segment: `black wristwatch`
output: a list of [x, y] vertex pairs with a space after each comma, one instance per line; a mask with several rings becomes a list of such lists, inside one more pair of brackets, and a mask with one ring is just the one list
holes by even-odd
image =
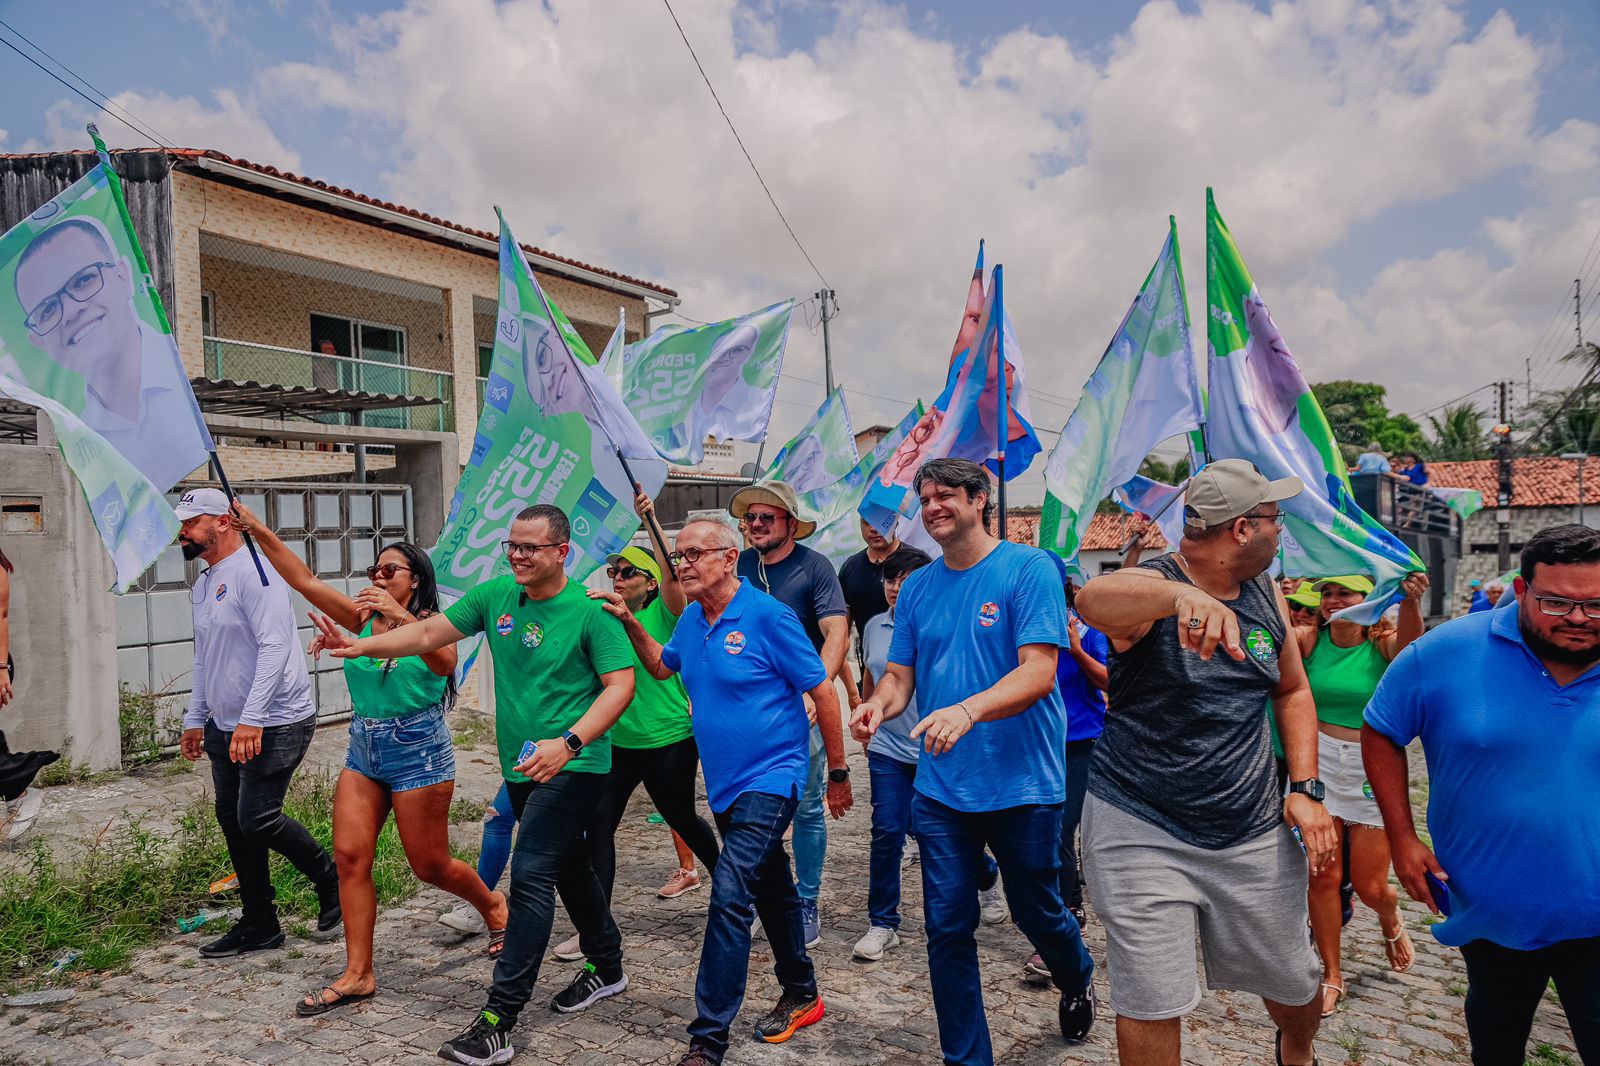
[[838, 768], [836, 769], [830, 769], [828, 773], [828, 778], [831, 783], [843, 783], [849, 780], [849, 772], [848, 768]]
[[581, 752], [584, 746], [584, 740], [574, 732], [569, 730], [563, 734], [563, 740], [569, 752], [575, 756]]
[[1326, 789], [1324, 784], [1320, 779], [1312, 778], [1291, 783], [1288, 790], [1290, 794], [1302, 794], [1314, 801], [1320, 803], [1324, 801]]

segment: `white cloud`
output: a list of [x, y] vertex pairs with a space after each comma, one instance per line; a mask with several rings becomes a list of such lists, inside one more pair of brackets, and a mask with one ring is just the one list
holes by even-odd
[[[978, 236], [1007, 267], [1007, 294], [1037, 389], [1074, 397], [1161, 243], [1167, 213], [1178, 213], [1193, 296], [1203, 293], [1203, 189], [1209, 184], [1310, 377], [1369, 377], [1389, 384], [1395, 404], [1413, 408], [1495, 377], [1530, 345], [1600, 217], [1588, 192], [1600, 167], [1600, 127], [1578, 120], [1544, 133], [1533, 118], [1550, 55], [1503, 12], [1475, 26], [1451, 0], [1400, 3], [1202, 1], [1198, 7], [1151, 0], [1106, 49], [1026, 30], [959, 47], [877, 0], [841, 1], [832, 27], [807, 51], [783, 51], [770, 4], [749, 8], [727, 0], [678, 0], [678, 18], [789, 220], [838, 292], [845, 312], [833, 328], [837, 377], [869, 393], [929, 397], [938, 390]], [[499, 202], [524, 240], [664, 281], [683, 292], [687, 314], [711, 319], [819, 287], [778, 223], [662, 8], [532, 0], [414, 0], [403, 8], [333, 30], [326, 63], [282, 65], [263, 77], [262, 92], [298, 105], [335, 107], [390, 159], [380, 194], [478, 226]], [[1527, 188], [1526, 198], [1421, 256], [1397, 258], [1362, 292], [1336, 291], [1328, 259], [1355, 225], [1509, 176]], [[219, 98], [215, 108], [181, 104], [265, 142], [271, 132], [236, 101]], [[821, 343], [796, 324], [788, 367], [820, 380]], [[857, 424], [897, 417], [893, 404], [851, 396]], [[786, 404], [773, 425], [781, 440], [807, 413]], [[1041, 403], [1039, 423], [1057, 427], [1066, 408]]]
[[264, 119], [233, 90], [215, 90], [210, 106], [192, 96], [174, 97], [163, 94], [148, 95], [129, 90], [110, 98], [114, 109], [92, 113], [87, 106], [66, 99], [52, 106], [46, 114], [46, 134], [41, 145], [33, 145], [23, 150], [58, 150], [63, 146], [86, 144], [85, 123], [95, 121], [109, 147], [150, 147], [152, 141], [128, 126], [117, 113], [131, 117], [135, 125], [175, 147], [217, 149], [225, 153], [291, 170], [300, 169], [300, 155], [282, 142]]

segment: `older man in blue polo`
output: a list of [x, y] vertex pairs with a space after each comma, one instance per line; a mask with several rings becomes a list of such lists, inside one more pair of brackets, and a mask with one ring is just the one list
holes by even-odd
[[665, 647], [649, 635], [615, 592], [593, 592], [623, 622], [644, 669], [661, 680], [679, 672], [689, 692], [709, 803], [724, 846], [715, 871], [696, 990], [698, 1016], [689, 1027], [690, 1047], [679, 1066], [706, 1066], [721, 1062], [746, 988], [753, 916], [759, 916], [769, 939], [782, 992], [776, 1006], [755, 1024], [758, 1039], [778, 1043], [823, 1017], [824, 1007], [805, 945], [800, 903], [782, 838], [794, 815], [809, 769], [809, 724], [802, 696], [811, 696], [827, 747], [829, 810], [836, 819], [852, 806], [836, 691], [813, 644], [790, 608], [737, 577], [738, 535], [729, 526], [712, 520], [686, 524], [669, 559], [690, 602]]

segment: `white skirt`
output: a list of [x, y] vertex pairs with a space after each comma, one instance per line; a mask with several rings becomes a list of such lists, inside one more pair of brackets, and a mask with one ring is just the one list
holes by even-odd
[[1326, 788], [1324, 804], [1329, 813], [1350, 825], [1383, 828], [1382, 817], [1366, 777], [1360, 742], [1337, 739], [1319, 731], [1318, 736], [1319, 776]]

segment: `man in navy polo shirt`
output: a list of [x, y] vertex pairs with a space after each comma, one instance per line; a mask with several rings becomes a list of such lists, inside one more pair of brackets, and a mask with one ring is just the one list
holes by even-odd
[[[1514, 587], [1517, 605], [1453, 620], [1412, 643], [1389, 667], [1365, 713], [1362, 742], [1365, 767], [1389, 837], [1395, 873], [1411, 896], [1447, 918], [1431, 928], [1440, 943], [1460, 947], [1469, 973], [1465, 1012], [1476, 1066], [1520, 1066], [1535, 1012], [1546, 987], [1553, 980], [1583, 1063], [1600, 1064], [1600, 806], [1600, 669], [1600, 531], [1573, 524], [1544, 529], [1526, 541]], [[1430, 776], [1428, 823], [1433, 851], [1418, 839], [1410, 805], [1405, 745], [1420, 737]], [[1443, 886], [1431, 892], [1429, 874]]]
[[[622, 620], [644, 669], [661, 680], [680, 672], [689, 693], [709, 803], [724, 845], [715, 871], [696, 989], [698, 1018], [688, 1027], [692, 1045], [679, 1066], [702, 1066], [721, 1062], [746, 988], [753, 916], [759, 915], [769, 939], [782, 992], [777, 1005], [756, 1024], [756, 1036], [769, 1043], [781, 1042], [822, 1017], [824, 1008], [805, 943], [801, 905], [781, 837], [794, 816], [809, 773], [809, 728], [803, 695], [812, 699], [831, 770], [846, 766], [835, 686], [805, 630], [790, 608], [736, 576], [737, 536], [729, 527], [711, 520], [686, 524], [670, 558], [690, 602], [665, 648], [649, 636], [615, 593], [600, 593], [608, 610]], [[830, 774], [825, 798], [833, 818], [841, 817], [853, 802], [847, 776]]]
[[945, 1063], [990, 1066], [994, 1060], [985, 1014], [974, 932], [979, 921], [978, 886], [982, 851], [987, 844], [999, 864], [1014, 921], [1038, 950], [1061, 995], [1058, 1018], [1063, 1037], [1082, 1041], [1094, 1022], [1093, 965], [1077, 924], [1064, 905], [1058, 884], [1059, 844], [1065, 789], [1066, 716], [1056, 680], [1058, 649], [1069, 644], [1065, 601], [1055, 566], [1045, 552], [989, 535], [990, 483], [985, 469], [967, 460], [937, 459], [922, 465], [914, 480], [925, 528], [943, 549], [943, 558], [907, 577], [897, 601], [895, 630], [885, 675], [852, 717], [852, 734], [865, 743], [885, 720], [902, 712], [914, 690], [924, 715], [910, 736], [924, 746], [916, 779], [913, 818], [922, 860], [925, 918], [932, 989]]

